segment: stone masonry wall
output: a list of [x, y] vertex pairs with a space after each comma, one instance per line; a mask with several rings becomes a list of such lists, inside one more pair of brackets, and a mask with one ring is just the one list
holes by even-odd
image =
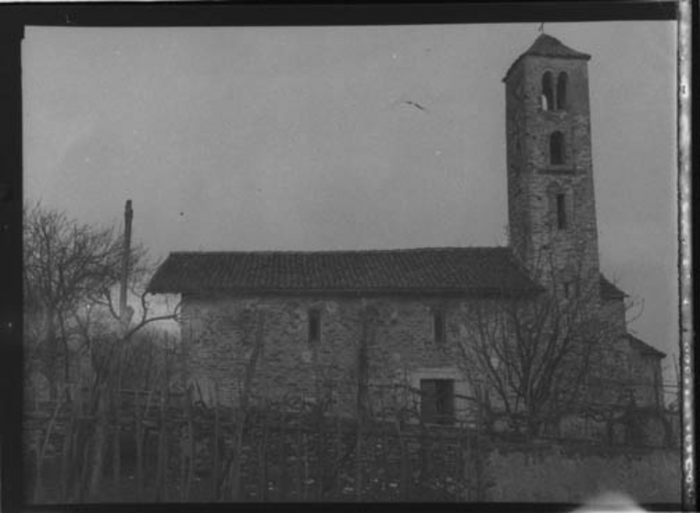
[[[358, 374], [358, 347], [363, 335], [362, 312], [369, 308], [375, 312], [368, 335], [368, 377], [372, 392], [370, 399], [372, 411], [377, 416], [405, 406], [419, 414], [420, 379], [449, 379], [455, 382], [455, 407], [458, 418], [471, 421], [476, 417], [473, 386], [481, 381], [476, 369], [468, 369], [459, 344], [467, 344], [475, 332], [470, 315], [490, 309], [483, 299], [454, 299], [391, 297], [372, 298], [305, 296], [186, 296], [183, 300], [182, 340], [189, 379], [205, 403], [237, 404], [255, 344], [259, 312], [264, 312], [263, 345], [251, 390], [256, 400], [277, 401], [286, 404], [301, 400], [311, 403], [330, 400], [331, 410], [351, 416], [355, 412]], [[603, 366], [613, 371], [600, 374], [620, 377], [627, 360], [616, 360], [613, 355], [620, 350], [613, 337], [610, 344], [604, 345]], [[309, 342], [308, 317], [311, 310], [320, 311], [321, 333], [319, 342]], [[433, 312], [437, 309], [445, 313], [445, 341], [441, 344], [435, 343]], [[611, 402], [618, 402], [619, 388], [607, 386]], [[624, 316], [612, 323], [624, 330]], [[611, 314], [621, 313], [612, 308]]]
[[[540, 275], [540, 281], [546, 285], [551, 283], [553, 278], [562, 281], [576, 279], [597, 280], [599, 269], [597, 231], [593, 182], [587, 71], [585, 61], [528, 56], [523, 59], [510, 74], [506, 86], [506, 121], [508, 145], [509, 211], [512, 246], [531, 271]], [[541, 102], [542, 75], [549, 70], [556, 76], [564, 70], [569, 76], [566, 109], [561, 111], [543, 110]], [[562, 165], [550, 164], [549, 137], [556, 129], [564, 134], [565, 159]], [[568, 194], [568, 207], [569, 227], [563, 231], [556, 228], [556, 197], [558, 193]]]
[[671, 503], [680, 505], [681, 487], [681, 468], [678, 450], [633, 450], [628, 447], [621, 447], [582, 445], [578, 448], [568, 445], [553, 446], [549, 444], [539, 447], [508, 447], [502, 444], [489, 454], [486, 469], [493, 478], [493, 485], [488, 491], [487, 498], [492, 501], [543, 502], [566, 502], [579, 503], [605, 492], [623, 493], [640, 503]]
[[[330, 390], [339, 407], [347, 413], [353, 408], [357, 379], [357, 352], [362, 333], [361, 311], [370, 305], [375, 312], [368, 343], [369, 379], [375, 391], [387, 385], [387, 396], [376, 399], [375, 409], [396, 406], [396, 401], [407, 399], [392, 396], [392, 385], [402, 385], [418, 389], [420, 379], [455, 379], [455, 395], [468, 396], [472, 393], [461, 369], [456, 342], [466, 334], [465, 324], [470, 307], [469, 300], [438, 300], [389, 297], [364, 300], [359, 298], [288, 296], [253, 297], [241, 296], [196, 297], [188, 296], [183, 299], [182, 337], [191, 380], [196, 383], [205, 402], [213, 400], [215, 393], [223, 403], [236, 403], [255, 342], [258, 311], [264, 311], [264, 348], [258, 365], [253, 389], [258, 396], [282, 400], [286, 397], [305, 397], [312, 401], [317, 400]], [[313, 308], [321, 312], [321, 336], [319, 342], [310, 344], [308, 334], [308, 314]], [[438, 308], [445, 313], [446, 341], [437, 347], [434, 338], [433, 310]], [[458, 398], [455, 405], [458, 415], [468, 415], [468, 400]]]

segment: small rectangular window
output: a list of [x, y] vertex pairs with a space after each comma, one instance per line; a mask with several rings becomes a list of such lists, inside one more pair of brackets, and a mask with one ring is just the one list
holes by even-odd
[[564, 293], [564, 297], [568, 299], [571, 295], [571, 283], [569, 282], [564, 282], [563, 287]]
[[314, 309], [309, 311], [308, 316], [308, 337], [309, 343], [315, 343], [320, 341], [321, 333], [320, 317], [321, 315], [319, 310]]
[[566, 196], [565, 194], [557, 194], [556, 198], [557, 220], [557, 226], [559, 230], [565, 230], [568, 226]]
[[433, 311], [434, 336], [434, 340], [436, 344], [443, 344], [445, 340], [445, 316], [443, 311]]
[[454, 381], [447, 379], [425, 379], [420, 381], [421, 397], [421, 414], [424, 422], [444, 424], [451, 424], [454, 420]]

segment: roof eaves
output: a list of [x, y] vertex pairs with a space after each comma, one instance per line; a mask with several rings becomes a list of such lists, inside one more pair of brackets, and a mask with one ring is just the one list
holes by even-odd
[[616, 285], [609, 280], [601, 273], [600, 276], [601, 298], [606, 299], [623, 299], [629, 297], [629, 295], [616, 286]]
[[666, 353], [645, 342], [637, 337], [629, 333], [624, 336], [640, 347], [643, 353], [650, 354], [662, 358], [666, 357]]

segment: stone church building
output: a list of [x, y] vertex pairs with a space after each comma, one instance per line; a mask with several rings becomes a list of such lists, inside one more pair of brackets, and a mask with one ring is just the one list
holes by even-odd
[[[508, 346], [516, 352], [524, 340], [513, 323], [504, 328], [494, 320], [511, 305], [551, 305], [539, 311], [548, 316], [541, 337], [553, 339], [565, 331], [581, 347], [595, 338], [595, 351], [587, 355], [592, 371], [585, 376], [585, 396], [602, 403], [662, 407], [661, 360], [665, 355], [627, 332], [625, 294], [600, 273], [597, 224], [593, 178], [587, 54], [573, 50], [544, 33], [505, 72], [509, 244], [505, 247], [462, 247], [348, 251], [174, 252], [162, 263], [149, 284], [151, 294], [181, 294], [181, 338], [188, 378], [203, 400], [235, 404], [247, 389], [250, 396], [284, 403], [300, 399], [314, 404], [327, 398], [338, 411], [355, 411], [359, 382], [367, 383], [368, 404], [374, 413], [400, 405], [413, 406], [427, 421], [468, 422], [474, 418], [475, 406], [489, 396], [494, 408], [504, 404], [487, 375], [508, 367]], [[571, 364], [584, 350], [574, 349], [561, 358], [569, 376], [581, 365]], [[483, 310], [494, 321], [492, 330], [478, 318]]]

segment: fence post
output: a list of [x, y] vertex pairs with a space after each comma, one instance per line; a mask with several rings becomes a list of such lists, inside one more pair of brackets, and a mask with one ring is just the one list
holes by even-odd
[[[188, 447], [187, 452], [189, 456], [189, 465], [187, 468], [185, 491], [185, 499], [189, 500], [191, 494], [191, 490], [194, 477], [194, 473], [196, 469], [197, 456], [196, 452], [195, 427], [192, 408], [192, 394], [190, 388], [186, 388], [185, 395], [185, 400], [188, 428]], [[215, 452], [218, 458], [218, 450]], [[214, 481], [214, 485], [216, 486], [216, 481]]]
[[113, 485], [115, 494], [118, 496], [121, 473], [121, 445], [120, 441], [121, 427], [120, 421], [121, 392], [121, 376], [119, 373], [117, 390], [115, 392], [115, 397], [113, 401], [114, 413], [114, 418], [113, 451]]
[[43, 442], [36, 447], [36, 472], [35, 495], [35, 502], [37, 502], [43, 493], [43, 470], [45, 455], [55, 423], [62, 405], [61, 399], [64, 395], [62, 393], [58, 393], [54, 409], [49, 420]]
[[[213, 464], [212, 473], [213, 487], [212, 492], [214, 501], [218, 501], [220, 497], [219, 493], [220, 465], [221, 467], [219, 450], [220, 442], [220, 424], [219, 401], [218, 383], [215, 382], [214, 387], [214, 421], [213, 446]], [[194, 439], [192, 439], [192, 446], [194, 449]]]
[[106, 384], [101, 384], [98, 389], [97, 408], [97, 416], [93, 440], [93, 449], [90, 468], [91, 468], [91, 473], [88, 493], [90, 500], [96, 500], [99, 495], [102, 482], [105, 452], [107, 441], [108, 420], [109, 408], [109, 392]]
[[149, 405], [151, 391], [149, 391], [149, 395], [146, 400], [142, 411], [141, 406], [141, 398], [144, 391], [137, 391], [135, 398], [135, 425], [136, 459], [136, 471], [137, 491], [139, 500], [143, 500], [144, 476], [143, 440], [144, 436], [143, 422]]
[[480, 502], [485, 500], [486, 492], [485, 488], [486, 480], [484, 474], [485, 470], [484, 459], [485, 454], [484, 445], [480, 440], [481, 436], [478, 432], [473, 438], [473, 451], [471, 451], [474, 457], [475, 483], [476, 492], [475, 497], [476, 502]]
[[72, 467], [71, 463], [75, 463], [70, 457], [73, 450], [73, 438], [78, 416], [78, 410], [77, 405], [79, 402], [80, 387], [76, 391], [76, 397], [68, 413], [68, 417], [64, 429], [64, 435], [62, 447], [61, 458], [60, 491], [60, 500], [66, 502], [68, 497], [69, 484], [71, 480], [71, 476], [74, 471]]
[[167, 372], [162, 386], [160, 397], [159, 427], [157, 457], [156, 484], [156, 492], [155, 501], [162, 501], [167, 500], [167, 474], [168, 462], [167, 439], [168, 430], [167, 429], [167, 409], [169, 396], [168, 385], [168, 378]]

